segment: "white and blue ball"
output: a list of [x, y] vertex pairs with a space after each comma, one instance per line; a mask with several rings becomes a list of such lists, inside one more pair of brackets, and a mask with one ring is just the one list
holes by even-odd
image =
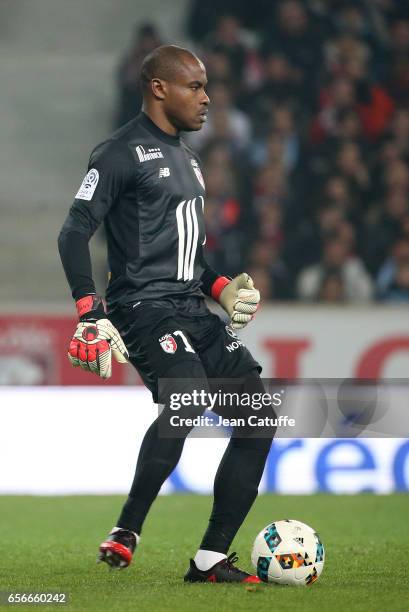
[[251, 558], [254, 567], [259, 577], [262, 581], [289, 585], [306, 586], [313, 584], [318, 578], [322, 572], [325, 560], [325, 553], [323, 545], [317, 533], [309, 526], [297, 520], [280, 520], [267, 525], [257, 536], [254, 543]]

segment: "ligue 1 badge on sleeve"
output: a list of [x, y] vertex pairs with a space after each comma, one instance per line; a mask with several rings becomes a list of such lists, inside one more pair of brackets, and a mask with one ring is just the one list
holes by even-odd
[[162, 348], [166, 353], [173, 354], [176, 352], [177, 348], [177, 344], [175, 340], [171, 334], [167, 334], [165, 335], [159, 339], [159, 342]]
[[192, 166], [196, 176], [203, 189], [205, 189], [205, 185], [203, 177], [199, 166], [197, 161], [196, 160], [192, 158], [191, 161]]
[[80, 199], [88, 201], [91, 201], [92, 198], [99, 181], [99, 172], [93, 167], [87, 174], [84, 179], [74, 199]]

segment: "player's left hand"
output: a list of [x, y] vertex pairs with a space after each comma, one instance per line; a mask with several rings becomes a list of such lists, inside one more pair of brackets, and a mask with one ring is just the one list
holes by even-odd
[[74, 367], [80, 367], [85, 370], [90, 371], [105, 379], [111, 377], [112, 371], [112, 354], [119, 363], [127, 363], [128, 359], [128, 353], [121, 337], [116, 329], [108, 319], [100, 319], [93, 322], [84, 321], [78, 323], [73, 339], [71, 340], [68, 352], [68, 359]]
[[231, 319], [230, 325], [234, 329], [239, 329], [243, 328], [252, 320], [260, 302], [260, 292], [254, 286], [252, 278], [247, 273], [242, 273], [234, 278], [231, 282], [224, 287], [219, 297], [219, 302]]

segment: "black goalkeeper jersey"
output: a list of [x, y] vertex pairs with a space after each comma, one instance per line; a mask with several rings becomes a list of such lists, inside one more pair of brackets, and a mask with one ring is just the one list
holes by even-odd
[[109, 306], [168, 297], [203, 296], [203, 291], [207, 294], [218, 275], [206, 265], [203, 253], [205, 231], [203, 215], [205, 188], [198, 158], [179, 137], [168, 135], [155, 125], [146, 114], [142, 113], [94, 149], [90, 157], [87, 173], [76, 195], [59, 237], [60, 255], [75, 299], [95, 292], [89, 256], [88, 241], [103, 220], [106, 232], [110, 278], [105, 297]]

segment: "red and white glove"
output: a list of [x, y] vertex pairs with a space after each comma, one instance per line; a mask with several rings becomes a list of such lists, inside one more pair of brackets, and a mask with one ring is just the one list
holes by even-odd
[[95, 295], [91, 295], [80, 299], [76, 303], [77, 309], [80, 319], [73, 337], [70, 343], [68, 353], [68, 359], [74, 367], [80, 367], [85, 370], [90, 371], [105, 379], [110, 378], [112, 373], [112, 354], [119, 363], [127, 363], [129, 356], [126, 348], [118, 331], [106, 317], [101, 298]]
[[214, 283], [211, 290], [211, 294], [213, 298], [220, 303], [231, 319], [230, 326], [234, 329], [239, 329], [243, 328], [253, 319], [260, 302], [260, 294], [258, 290], [254, 288], [254, 284], [252, 279], [247, 273], [242, 273], [231, 280], [225, 277], [219, 277]]

